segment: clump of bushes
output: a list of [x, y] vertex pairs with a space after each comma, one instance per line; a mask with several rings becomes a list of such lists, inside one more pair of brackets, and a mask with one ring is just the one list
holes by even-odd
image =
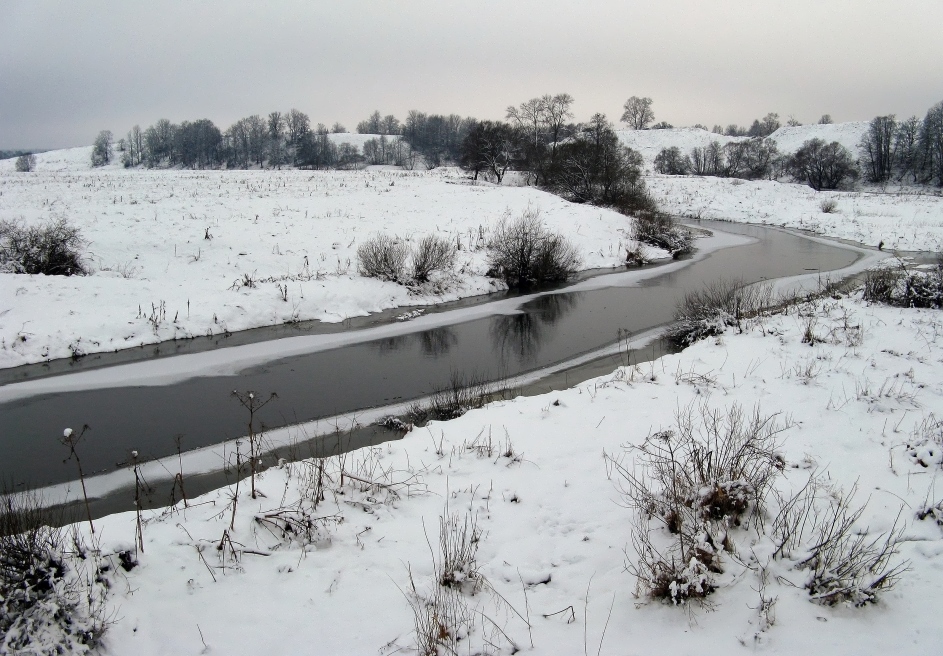
[[838, 209], [838, 204], [835, 199], [829, 198], [830, 199], [825, 199], [820, 202], [819, 207], [822, 212], [827, 214], [836, 213]]
[[385, 234], [379, 234], [359, 246], [357, 252], [359, 270], [362, 275], [395, 282], [404, 281], [405, 264], [409, 253], [408, 247], [403, 241]]
[[0, 271], [27, 274], [64, 275], [85, 275], [87, 270], [81, 259], [80, 250], [84, 243], [78, 228], [70, 224], [64, 219], [58, 219], [47, 223], [30, 226], [14, 221], [0, 221]]
[[420, 240], [413, 253], [412, 262], [412, 279], [420, 283], [428, 281], [430, 276], [434, 271], [450, 269], [454, 262], [456, 250], [454, 245], [449, 241], [434, 235], [429, 235]]
[[753, 317], [763, 309], [770, 306], [773, 301], [772, 287], [768, 285], [745, 286], [738, 280], [722, 280], [698, 290], [688, 293], [678, 305], [674, 322], [663, 335], [675, 346], [685, 347], [707, 337], [723, 334], [728, 327], [735, 327], [742, 331], [741, 321]]
[[[87, 653], [98, 644], [105, 628], [101, 612], [105, 589], [102, 576], [103, 568], [95, 565], [78, 537], [61, 528], [53, 527], [56, 518], [43, 508], [38, 498], [27, 494], [7, 494], [0, 497], [0, 653], [15, 653], [20, 654]], [[97, 571], [85, 573], [77, 570], [83, 566], [92, 566]]]
[[[404, 240], [384, 234], [378, 234], [360, 245], [357, 250], [358, 268], [362, 275], [404, 284], [419, 284], [428, 282], [432, 273], [450, 269], [454, 263], [456, 247], [448, 240], [434, 235], [427, 236], [418, 242], [415, 249], [411, 249]], [[411, 255], [410, 267], [406, 265]]]
[[[627, 566], [652, 597], [678, 604], [709, 595], [717, 587], [713, 576], [722, 572], [721, 554], [725, 550], [733, 550], [728, 532], [734, 527], [760, 524], [766, 496], [773, 481], [786, 464], [778, 453], [778, 436], [785, 428], [774, 415], [763, 416], [757, 408], [748, 414], [735, 403], [725, 412], [710, 408], [705, 404], [680, 409], [676, 417], [676, 428], [657, 432], [649, 436], [641, 446], [629, 448], [638, 467], [627, 468], [622, 461], [608, 456], [607, 463], [617, 476], [625, 503], [639, 513], [639, 519], [633, 529], [633, 543], [639, 560]], [[658, 536], [649, 526], [653, 521], [665, 529], [668, 535]]]
[[467, 377], [454, 371], [449, 383], [436, 389], [429, 400], [425, 405], [418, 402], [411, 404], [406, 413], [406, 420], [411, 424], [423, 426], [430, 421], [447, 421], [461, 416], [470, 410], [484, 407], [499, 390], [479, 379]]
[[826, 143], [823, 139], [809, 139], [786, 161], [786, 171], [798, 182], [804, 182], [817, 191], [839, 189], [856, 180], [860, 174], [853, 155], [843, 146], [837, 142]]
[[670, 215], [656, 211], [644, 211], [636, 214], [633, 229], [633, 239], [668, 251], [676, 258], [691, 252], [693, 248], [693, 236], [690, 231], [678, 225]]
[[[738, 540], [748, 543], [751, 551], [760, 543], [772, 560], [787, 561], [803, 580], [789, 583], [807, 590], [811, 601], [827, 605], [848, 603], [859, 606], [875, 601], [879, 592], [892, 588], [909, 564], [896, 559], [903, 532], [895, 525], [888, 532], [871, 536], [857, 524], [865, 508], [852, 506], [855, 489], [846, 494], [814, 475], [795, 495], [784, 497], [774, 487], [787, 464], [778, 451], [780, 433], [789, 427], [774, 415], [763, 416], [757, 406], [751, 413], [734, 403], [726, 411], [710, 408], [706, 402], [677, 411], [675, 427], [650, 434], [640, 447], [630, 446], [622, 459], [606, 455], [607, 469], [614, 476], [626, 506], [638, 512], [631, 536], [636, 557], [626, 565], [650, 597], [679, 606], [706, 597], [716, 590], [729, 559], [724, 554], [737, 554]], [[780, 506], [771, 524], [766, 521], [766, 505]], [[761, 588], [765, 583], [766, 567], [758, 567]]]
[[32, 154], [24, 154], [17, 157], [15, 164], [15, 170], [18, 172], [30, 172], [34, 170], [36, 166], [36, 157]]
[[943, 256], [931, 270], [909, 269], [901, 263], [897, 269], [885, 268], [869, 271], [866, 275], [863, 294], [864, 300], [902, 307], [931, 308], [938, 309], [943, 308]]
[[506, 216], [500, 222], [496, 228], [489, 244], [489, 275], [503, 278], [510, 288], [524, 289], [543, 284], [567, 281], [576, 272], [581, 260], [576, 247], [562, 235], [550, 232], [539, 218], [539, 210], [529, 206], [519, 217], [513, 220]]

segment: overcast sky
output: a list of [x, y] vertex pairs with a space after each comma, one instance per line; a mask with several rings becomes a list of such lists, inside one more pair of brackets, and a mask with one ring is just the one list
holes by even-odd
[[866, 120], [878, 114], [920, 115], [943, 98], [943, 0], [677, 0], [564, 2], [559, 0], [386, 0], [173, 2], [0, 0], [0, 148], [54, 148], [89, 144], [102, 128], [123, 136], [134, 123], [146, 127], [162, 116], [177, 121], [207, 117], [224, 129], [239, 117], [295, 107], [309, 114], [313, 123], [341, 121], [350, 129], [375, 109], [403, 118], [409, 109], [503, 119], [506, 107], [545, 93], [571, 93], [578, 121], [598, 111], [617, 121], [629, 95], [653, 97], [656, 118], [676, 125], [748, 123], [770, 111], [811, 123], [827, 112], [837, 121]]

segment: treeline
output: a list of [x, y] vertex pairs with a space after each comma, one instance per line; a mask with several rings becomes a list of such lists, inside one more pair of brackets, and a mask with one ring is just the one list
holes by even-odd
[[878, 116], [873, 119], [859, 145], [859, 158], [861, 167], [867, 180], [873, 183], [883, 183], [894, 181], [899, 183], [932, 184], [943, 187], [943, 101], [929, 109], [922, 121], [916, 115], [899, 122], [894, 115]]
[[[746, 140], [721, 144], [717, 141], [683, 154], [678, 147], [663, 148], [654, 159], [655, 172], [671, 175], [687, 174], [752, 179], [777, 179], [787, 175], [818, 189], [837, 189], [863, 175], [868, 182], [880, 184], [892, 181], [899, 183], [943, 185], [943, 101], [930, 108], [922, 120], [915, 116], [900, 122], [892, 115], [874, 117], [857, 147], [857, 158], [846, 148], [837, 142], [828, 143], [821, 139], [808, 139], [794, 154], [779, 154], [776, 142], [768, 137], [756, 135]], [[770, 114], [760, 132], [775, 131], [778, 127], [774, 114]], [[819, 123], [830, 123], [830, 116], [824, 115]]]
[[[254, 115], [240, 119], [223, 131], [209, 119], [173, 123], [164, 118], [143, 130], [137, 125], [115, 143], [111, 131], [101, 131], [95, 141], [92, 154], [93, 167], [109, 163], [117, 155], [124, 166], [207, 168], [242, 168], [258, 167], [279, 168], [286, 165], [305, 168], [355, 168], [368, 164], [392, 164], [407, 166], [411, 163], [408, 146], [400, 141], [397, 132], [377, 132], [380, 136], [365, 141], [362, 148], [329, 135], [346, 133], [346, 127], [336, 122], [330, 130], [322, 123], [312, 127], [309, 116], [295, 108], [285, 112], [272, 112], [265, 116]], [[394, 116], [379, 121], [381, 129], [399, 130], [399, 124]]]

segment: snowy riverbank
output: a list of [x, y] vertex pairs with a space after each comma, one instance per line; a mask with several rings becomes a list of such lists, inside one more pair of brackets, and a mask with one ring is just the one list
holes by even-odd
[[[288, 653], [313, 649], [326, 654], [388, 654], [415, 647], [410, 571], [421, 599], [432, 600], [441, 514], [473, 518], [480, 533], [473, 571], [488, 582], [474, 595], [471, 584], [455, 597], [466, 617], [459, 651], [511, 653], [510, 641], [526, 652], [541, 654], [581, 653], [584, 647], [602, 653], [719, 653], [760, 650], [770, 653], [880, 653], [904, 648], [910, 654], [934, 654], [941, 638], [935, 612], [942, 586], [943, 529], [916, 512], [941, 500], [938, 417], [943, 416], [941, 313], [870, 306], [854, 296], [792, 307], [786, 314], [765, 318], [650, 364], [624, 368], [566, 391], [499, 402], [455, 420], [414, 430], [402, 440], [324, 462], [323, 498], [315, 508], [318, 465], [309, 461], [265, 472], [256, 483], [263, 494], [253, 501], [243, 480], [232, 520], [233, 488], [219, 490], [171, 512], [146, 513], [139, 566], [114, 578], [106, 611], [116, 620], [105, 637], [110, 652], [149, 654], [211, 651], [231, 654]], [[766, 496], [763, 529], [729, 526], [730, 551], [721, 553], [709, 610], [694, 603], [689, 610], [648, 600], [626, 568], [638, 563], [631, 528], [639, 519], [619, 490], [620, 477], [602, 455], [639, 460], [636, 448], [655, 432], [678, 428], [676, 416], [691, 410], [699, 427], [702, 406], [727, 417], [738, 407], [772, 417], [785, 467]], [[771, 557], [771, 527], [784, 502], [813, 476], [820, 480], [820, 503], [858, 486], [854, 504], [867, 506], [856, 527], [869, 541], [897, 526], [903, 539], [892, 564], [911, 562], [897, 586], [864, 607], [815, 604], [804, 587], [810, 573], [797, 565], [812, 543], [811, 529], [789, 557]], [[106, 554], [133, 547], [135, 516], [129, 512], [95, 521]], [[315, 518], [310, 536], [283, 534], [273, 517], [277, 515]], [[672, 538], [654, 521], [651, 536], [661, 545]]]

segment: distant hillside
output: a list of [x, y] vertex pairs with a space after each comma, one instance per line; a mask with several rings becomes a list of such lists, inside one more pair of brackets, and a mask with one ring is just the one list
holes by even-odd
[[0, 150], [0, 160], [11, 159], [24, 155], [33, 153], [33, 154], [45, 152], [39, 149], [12, 149], [10, 150]]
[[[712, 141], [719, 141], [721, 145], [734, 141], [743, 141], [749, 137], [733, 137], [714, 133], [698, 128], [674, 128], [655, 130], [621, 130], [616, 132], [623, 144], [641, 153], [644, 159], [646, 169], [651, 170], [656, 156], [664, 148], [676, 146], [686, 155], [692, 148], [708, 146]], [[781, 127], [769, 137], [776, 141], [780, 152], [786, 155], [794, 152], [806, 141], [813, 138], [819, 138], [828, 142], [837, 141], [851, 151], [853, 155], [857, 156], [857, 146], [868, 127], [867, 121], [827, 124], [813, 124], [794, 127]]]
[[[91, 162], [92, 145], [73, 148], [36, 153], [36, 171], [41, 172], [87, 171], [92, 169]], [[332, 133], [327, 136], [333, 144], [337, 145], [348, 143], [362, 151], [364, 143], [371, 139], [379, 139], [381, 135], [351, 133]], [[13, 172], [15, 165], [15, 157], [22, 153], [17, 150], [17, 155], [11, 156], [11, 160], [0, 158], [0, 172]], [[121, 162], [121, 153], [115, 149], [113, 161], [108, 165], [99, 169], [120, 169], [124, 168]], [[389, 140], [400, 139], [397, 135], [385, 137]], [[13, 151], [0, 151], [1, 152], [15, 152]]]

